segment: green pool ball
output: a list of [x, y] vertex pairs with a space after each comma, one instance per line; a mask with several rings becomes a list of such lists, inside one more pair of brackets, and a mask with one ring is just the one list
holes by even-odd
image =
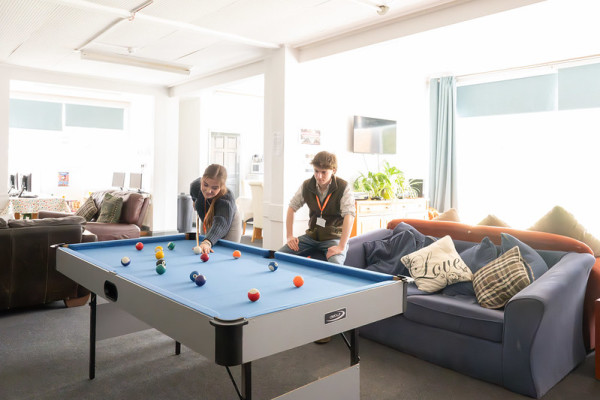
[[160, 275], [164, 274], [166, 272], [166, 268], [164, 264], [160, 264], [156, 266], [156, 272]]
[[169, 250], [173, 250], [175, 248], [175, 244], [173, 242], [169, 242], [167, 247], [168, 247]]

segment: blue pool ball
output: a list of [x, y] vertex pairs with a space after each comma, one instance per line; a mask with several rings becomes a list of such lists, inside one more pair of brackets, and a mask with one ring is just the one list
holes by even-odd
[[268, 266], [271, 271], [276, 271], [278, 269], [278, 265], [277, 262], [271, 261], [273, 262], [270, 262]]
[[204, 275], [198, 275], [195, 277], [195, 281], [196, 285], [201, 286], [202, 286], [206, 283], [206, 279]]
[[167, 247], [168, 247], [169, 250], [173, 250], [175, 248], [175, 244], [173, 242], [169, 242]]
[[131, 261], [129, 257], [124, 257], [121, 259], [121, 263], [124, 267], [125, 266], [131, 265], [130, 264]]
[[199, 275], [199, 272], [197, 271], [192, 271], [189, 276], [191, 281], [194, 282], [195, 282], [195, 277]]

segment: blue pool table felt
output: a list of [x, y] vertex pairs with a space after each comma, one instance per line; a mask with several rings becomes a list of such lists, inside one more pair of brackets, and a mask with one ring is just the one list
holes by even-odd
[[[378, 286], [392, 283], [390, 276], [275, 252], [275, 259], [267, 258], [270, 251], [237, 243], [219, 241], [213, 248], [209, 261], [201, 262], [200, 256], [192, 252], [197, 240], [186, 240], [183, 234], [159, 237], [69, 245], [65, 250], [99, 267], [107, 270], [157, 293], [210, 316], [226, 320], [249, 318]], [[166, 263], [166, 272], [160, 276], [156, 271], [155, 246], [162, 246]], [[189, 278], [191, 271], [197, 271], [206, 277], [206, 285], [199, 287]], [[260, 299], [254, 303], [249, 300], [247, 294], [252, 287], [260, 290]], [[306, 283], [298, 289], [293, 285], [293, 278], [300, 274]], [[131, 260], [130, 266], [121, 266], [121, 259], [125, 256]], [[272, 272], [268, 266], [271, 261], [278, 262], [278, 269]], [[237, 260], [233, 256], [233, 250], [241, 250], [241, 257]], [[138, 241], [145, 245], [140, 252], [134, 247]], [[172, 251], [167, 246], [170, 241], [176, 245]]]

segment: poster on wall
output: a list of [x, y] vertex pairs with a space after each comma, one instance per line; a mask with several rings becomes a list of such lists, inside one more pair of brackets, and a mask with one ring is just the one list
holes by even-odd
[[302, 144], [313, 145], [320, 145], [320, 140], [321, 134], [320, 130], [314, 129], [301, 129], [300, 132], [300, 143]]
[[69, 186], [69, 172], [58, 172], [58, 186], [60, 187], [64, 187]]

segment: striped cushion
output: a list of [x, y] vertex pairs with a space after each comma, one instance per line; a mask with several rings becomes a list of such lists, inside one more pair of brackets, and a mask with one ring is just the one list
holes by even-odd
[[106, 223], [117, 223], [119, 222], [123, 205], [123, 198], [114, 196], [108, 193], [106, 193], [102, 202], [100, 213], [97, 222]]
[[515, 295], [531, 283], [529, 276], [532, 274], [531, 269], [521, 255], [519, 248], [515, 246], [496, 259], [484, 266], [473, 275], [473, 285], [477, 300], [482, 307], [493, 309], [501, 308]]
[[91, 221], [91, 220], [97, 212], [98, 211], [94, 201], [92, 197], [89, 197], [80, 208], [76, 211], [75, 215], [83, 217], [87, 221]]

